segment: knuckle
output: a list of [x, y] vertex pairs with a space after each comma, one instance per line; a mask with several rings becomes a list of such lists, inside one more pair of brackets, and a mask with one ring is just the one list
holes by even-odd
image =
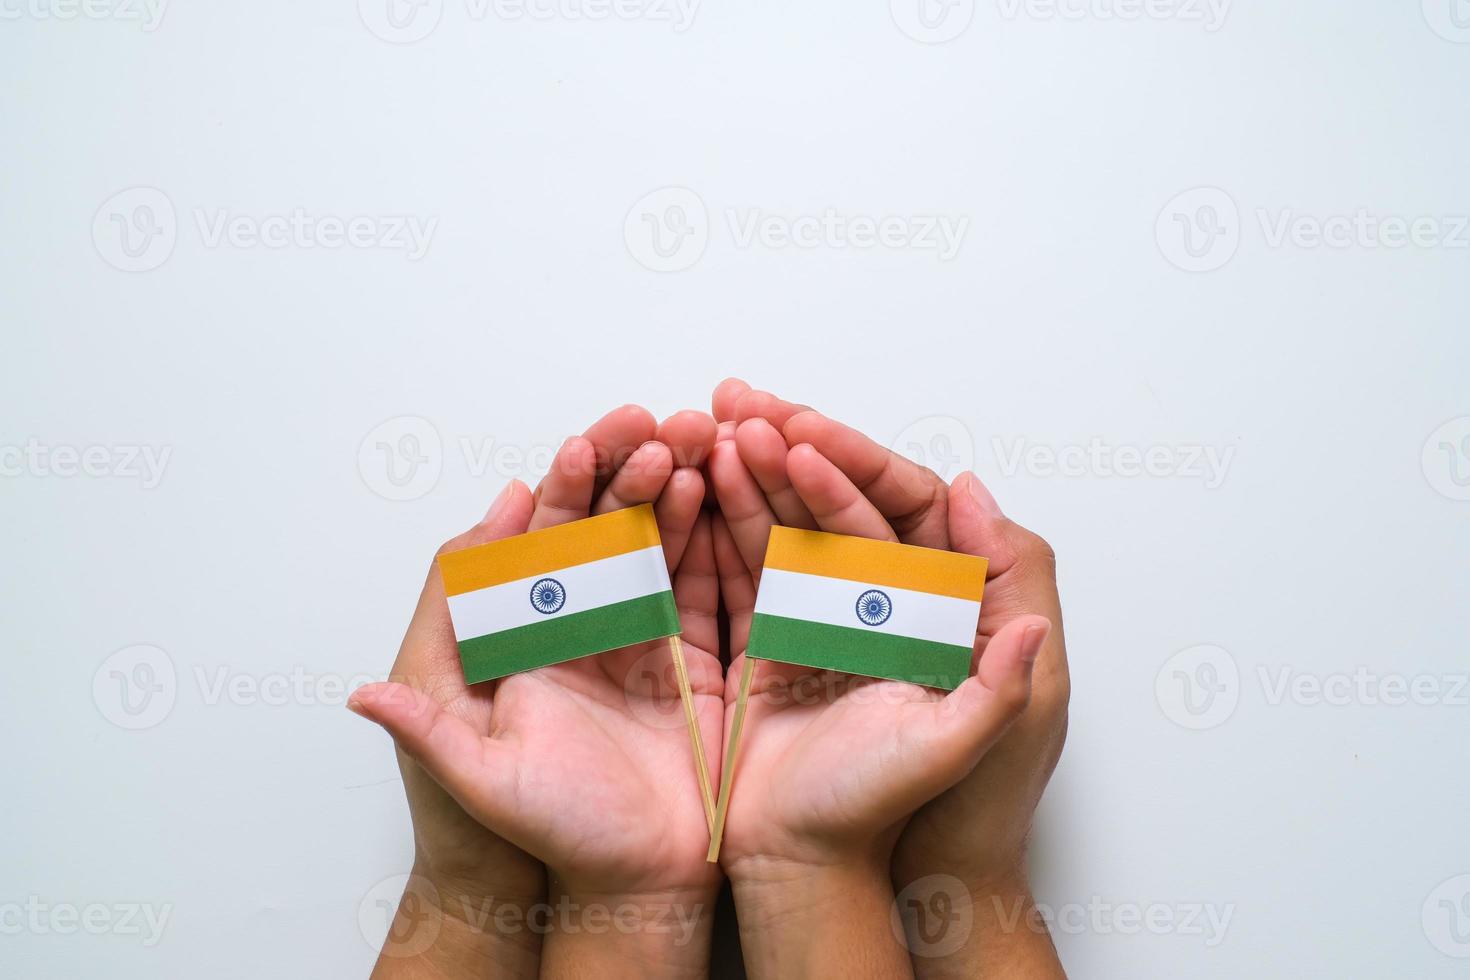
[[1050, 543], [1034, 532], [1016, 525], [1017, 544], [1016, 551], [1021, 562], [1035, 569], [1054, 575], [1056, 567], [1056, 553]]

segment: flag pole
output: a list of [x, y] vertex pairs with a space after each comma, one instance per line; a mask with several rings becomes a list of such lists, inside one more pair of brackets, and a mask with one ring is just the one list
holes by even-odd
[[713, 833], [715, 804], [704, 745], [693, 698], [693, 694], [680, 634], [673, 634], [668, 637], [694, 756], [698, 781], [708, 829]]
[[735, 765], [754, 671], [755, 661], [747, 652], [730, 731], [728, 738], [729, 742], [723, 765], [719, 797], [707, 860], [708, 864], [718, 861], [731, 794]]

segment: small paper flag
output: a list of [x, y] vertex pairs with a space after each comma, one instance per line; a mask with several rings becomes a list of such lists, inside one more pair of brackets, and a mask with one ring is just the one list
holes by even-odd
[[438, 558], [466, 681], [472, 684], [680, 633], [680, 625], [656, 522], [650, 505], [642, 505], [445, 554]]
[[748, 656], [953, 690], [968, 677], [988, 562], [985, 558], [868, 539], [775, 526], [771, 531], [748, 643]]

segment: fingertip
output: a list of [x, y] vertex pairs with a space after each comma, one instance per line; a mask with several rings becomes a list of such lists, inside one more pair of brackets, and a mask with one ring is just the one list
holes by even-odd
[[653, 414], [647, 408], [635, 403], [626, 403], [608, 414], [617, 416], [623, 421], [651, 428], [656, 426], [657, 422]]
[[741, 396], [750, 390], [750, 385], [741, 379], [734, 377], [729, 377], [720, 382], [715, 388], [712, 396], [711, 405], [714, 416], [718, 422], [733, 420], [735, 406]]
[[790, 417], [782, 428], [782, 435], [790, 445], [810, 441], [812, 432], [815, 425], [826, 420], [818, 411], [808, 409], [798, 412]]

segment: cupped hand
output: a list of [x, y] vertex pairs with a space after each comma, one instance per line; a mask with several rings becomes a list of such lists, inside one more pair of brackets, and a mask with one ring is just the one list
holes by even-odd
[[[881, 680], [758, 660], [734, 778], [721, 860], [734, 879], [789, 874], [788, 868], [856, 863], [887, 867], [892, 844], [913, 810], [965, 777], [1026, 705], [1030, 687], [1031, 661], [1046, 627], [1040, 622], [1022, 622], [997, 634], [974, 674], [950, 694], [898, 681]], [[713, 530], [716, 561], [736, 655], [726, 687], [726, 702], [733, 707], [769, 528], [776, 523], [885, 540], [898, 540], [890, 524], [841, 470], [809, 444], [788, 447], [776, 429], [763, 423], [741, 425], [716, 444], [709, 469], [720, 508]]]
[[[667, 641], [657, 641], [464, 688], [456, 655], [428, 685], [384, 684], [367, 686], [352, 695], [353, 708], [387, 729], [411, 762], [443, 789], [441, 798], [424, 789], [440, 817], [453, 806], [487, 830], [484, 847], [497, 837], [545, 863], [567, 894], [613, 896], [702, 892], [713, 888], [718, 876], [703, 861], [707, 832], [689, 740], [674, 691], [653, 690], [641, 680], [645, 672], [664, 676], [671, 660]], [[697, 466], [714, 437], [714, 422], [698, 413], [680, 413], [657, 430], [642, 410], [625, 408], [562, 446], [535, 497], [520, 483], [510, 485], [480, 528], [448, 545], [456, 548], [643, 503], [654, 503], [679, 605], [696, 708], [711, 754], [720, 746], [722, 692], [715, 627], [717, 594], [709, 520], [699, 515], [705, 486]], [[458, 815], [435, 822], [436, 831], [470, 838], [474, 828]], [[642, 425], [648, 438], [629, 454], [608, 453]], [[435, 592], [436, 570], [421, 605], [443, 606], [442, 585]], [[437, 628], [446, 650], [456, 649], [446, 611]], [[463, 852], [464, 842], [447, 835], [442, 842]]]
[[[720, 384], [714, 395], [714, 413], [724, 432], [737, 426], [741, 444], [761, 445], [765, 458], [775, 460], [777, 445], [811, 446], [848, 479], [904, 543], [952, 550], [989, 558], [987, 581], [975, 643], [975, 657], [982, 675], [991, 652], [1018, 628], [1051, 624], [1035, 662], [1030, 703], [1003, 737], [958, 784], [921, 808], [907, 826], [894, 855], [895, 878], [903, 883], [935, 872], [954, 875], [977, 887], [1009, 887], [1015, 880], [1025, 882], [1025, 847], [1036, 807], [1058, 761], [1065, 740], [1070, 686], [1053, 552], [1043, 539], [1005, 517], [977, 476], [963, 473], [948, 487], [936, 474], [822, 414], [732, 379]], [[760, 482], [775, 508], [780, 500], [794, 520], [801, 517], [775, 466], [769, 464]]]

